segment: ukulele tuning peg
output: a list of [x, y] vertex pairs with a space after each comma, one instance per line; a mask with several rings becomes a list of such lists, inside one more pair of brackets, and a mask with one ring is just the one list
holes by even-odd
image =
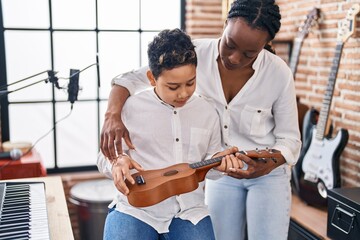
[[259, 160], [266, 164], [267, 162], [266, 158], [260, 158]]
[[135, 180], [138, 185], [140, 185], [145, 184], [145, 180], [142, 175], [138, 175], [138, 177], [137, 175]]

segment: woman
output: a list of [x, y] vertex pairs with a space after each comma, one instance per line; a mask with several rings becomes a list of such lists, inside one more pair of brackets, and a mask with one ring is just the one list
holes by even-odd
[[[249, 150], [259, 148], [272, 148], [280, 151], [283, 155], [279, 160], [255, 161], [243, 155], [238, 157], [247, 165], [246, 169], [239, 169], [235, 161], [228, 161], [222, 170], [228, 174], [219, 178], [208, 178], [206, 182], [206, 199], [214, 227], [216, 239], [221, 240], [244, 239], [247, 234], [248, 239], [287, 239], [290, 216], [291, 197], [290, 180], [290, 167], [296, 163], [301, 145], [298, 123], [295, 89], [292, 73], [284, 61], [270, 51], [269, 44], [279, 30], [281, 17], [279, 8], [273, 0], [237, 0], [231, 5], [221, 39], [201, 39], [193, 40], [198, 57], [196, 93], [211, 100], [219, 113], [222, 133], [222, 143], [224, 148], [235, 146], [242, 150]], [[134, 148], [120, 118], [120, 112], [123, 104], [128, 96], [148, 86], [142, 69], [121, 75], [114, 79], [114, 84], [123, 86], [112, 87], [101, 138], [101, 149], [105, 156], [112, 160], [121, 151], [122, 137], [128, 146]]]

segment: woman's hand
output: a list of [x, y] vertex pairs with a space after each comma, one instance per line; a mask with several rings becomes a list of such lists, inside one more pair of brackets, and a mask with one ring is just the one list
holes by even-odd
[[282, 158], [277, 158], [276, 161], [275, 161], [271, 159], [260, 159], [254, 160], [247, 156], [243, 154], [237, 153], [236, 155], [237, 159], [241, 160], [245, 165], [244, 169], [236, 168], [231, 168], [229, 172], [227, 172], [227, 176], [228, 175], [235, 178], [241, 179], [245, 178], [246, 179], [256, 178], [270, 173], [272, 170], [286, 162], [283, 156], [280, 157]]
[[128, 131], [124, 125], [121, 119], [121, 111], [124, 104], [129, 95], [129, 93], [127, 89], [120, 86], [114, 85], [111, 90], [108, 103], [108, 107], [105, 115], [105, 119], [103, 125], [101, 133], [100, 142], [100, 146], [101, 150], [105, 157], [111, 161], [115, 160], [123, 152], [122, 145], [122, 137], [130, 150], [135, 148], [132, 143], [130, 139]]
[[132, 184], [136, 183], [135, 182], [135, 181], [131, 175], [130, 173], [130, 169], [135, 169], [139, 171], [144, 171], [140, 164], [133, 160], [128, 156], [124, 154], [121, 154], [118, 159], [114, 161], [112, 169], [112, 174], [114, 183], [116, 187], [119, 191], [125, 195], [129, 195], [129, 190], [125, 183], [125, 179], [126, 179]]
[[105, 116], [105, 120], [103, 126], [101, 134], [101, 139], [100, 144], [102, 153], [110, 160], [113, 160], [120, 156], [123, 151], [122, 146], [122, 139], [123, 137], [125, 142], [129, 147], [131, 149], [135, 149], [130, 139], [128, 130], [127, 129], [122, 122], [120, 114], [113, 114], [111, 115], [107, 113]]

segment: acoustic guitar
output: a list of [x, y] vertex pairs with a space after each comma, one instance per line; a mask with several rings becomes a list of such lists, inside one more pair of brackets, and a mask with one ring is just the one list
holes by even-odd
[[326, 90], [323, 98], [323, 102], [316, 129], [313, 129], [311, 139], [304, 148], [300, 156], [302, 164], [302, 170], [299, 183], [299, 197], [310, 205], [314, 205], [327, 206], [327, 190], [333, 188], [340, 187], [341, 182], [340, 175], [340, 156], [347, 144], [349, 135], [346, 129], [340, 129], [334, 138], [326, 137], [330, 125], [329, 116], [332, 99], [344, 44], [347, 40], [355, 31], [356, 16], [360, 11], [360, 4], [354, 4], [349, 10], [338, 31], [336, 48], [335, 49], [335, 56], [333, 60]]
[[[172, 196], [190, 192], [197, 189], [200, 182], [204, 181], [205, 176], [210, 169], [221, 164], [222, 156], [190, 164], [186, 163], [175, 164], [166, 168], [161, 169], [142, 171], [131, 175], [135, 180], [135, 184], [131, 184], [127, 179], [125, 182], [130, 191], [129, 190], [128, 200], [131, 205], [137, 207], [147, 207], [158, 203]], [[262, 161], [267, 161], [269, 160], [276, 161], [281, 158], [281, 151], [270, 149], [261, 150], [241, 151], [239, 152], [255, 160]]]

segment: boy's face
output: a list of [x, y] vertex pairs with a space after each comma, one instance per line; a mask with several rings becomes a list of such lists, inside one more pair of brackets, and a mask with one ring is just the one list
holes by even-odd
[[193, 94], [195, 90], [196, 86], [196, 66], [191, 64], [178, 67], [174, 68], [170, 70], [166, 70], [161, 73], [157, 80], [155, 80], [150, 70], [147, 74], [152, 86], [155, 86], [155, 91], [158, 96], [163, 101], [175, 107], [181, 107], [185, 105], [188, 100]]

